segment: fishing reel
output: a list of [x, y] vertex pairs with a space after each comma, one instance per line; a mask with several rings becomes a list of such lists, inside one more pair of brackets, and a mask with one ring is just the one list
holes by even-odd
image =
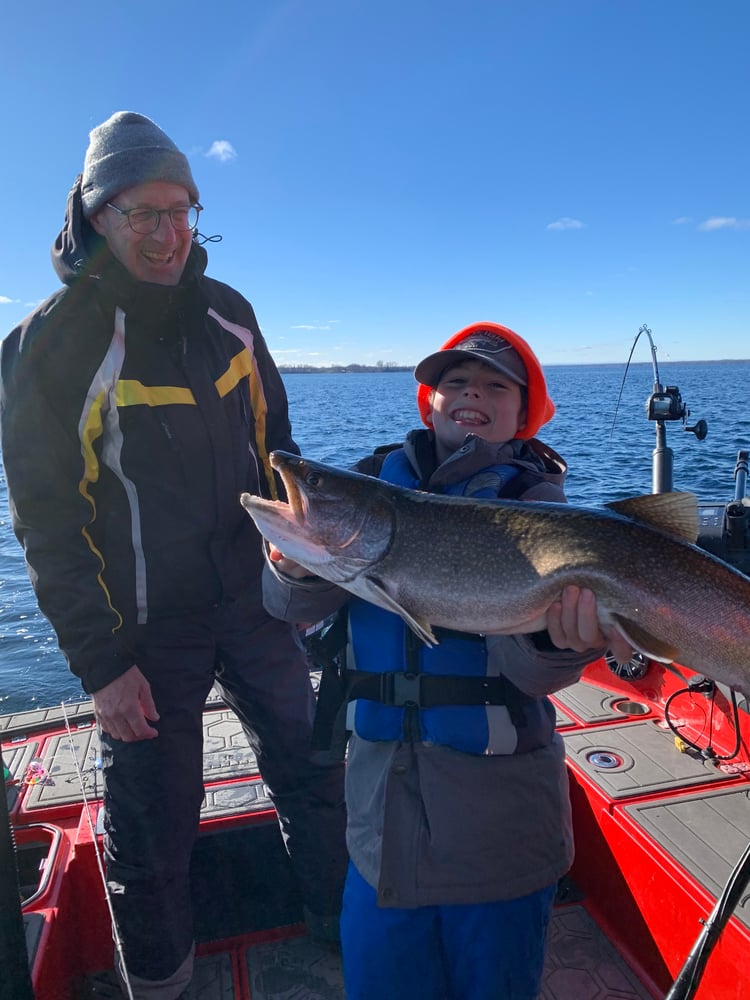
[[682, 399], [679, 388], [675, 386], [667, 386], [663, 387], [657, 383], [653, 392], [646, 402], [647, 415], [649, 420], [684, 420], [689, 413]]
[[675, 386], [663, 386], [657, 381], [654, 386], [654, 390], [645, 403], [648, 419], [654, 421], [674, 421], [682, 420], [685, 432], [693, 432], [698, 440], [704, 440], [708, 432], [707, 422], [701, 418], [692, 426], [687, 426], [687, 420], [690, 415], [690, 411], [682, 399], [679, 387]]

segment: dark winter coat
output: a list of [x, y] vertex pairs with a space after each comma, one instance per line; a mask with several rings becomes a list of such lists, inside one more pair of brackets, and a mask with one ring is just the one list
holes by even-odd
[[40, 608], [56, 630], [62, 651], [88, 692], [99, 690], [131, 666], [138, 629], [150, 620], [200, 611], [258, 586], [262, 563], [261, 539], [238, 501], [243, 490], [274, 496], [277, 485], [267, 457], [272, 448], [297, 451], [291, 437], [284, 386], [261, 334], [251, 305], [237, 291], [204, 275], [207, 253], [194, 242], [179, 286], [171, 287], [136, 281], [113, 257], [81, 213], [79, 180], [69, 195], [65, 225], [53, 249], [53, 264], [64, 285], [8, 335], [2, 345], [2, 444], [14, 529], [23, 546]]

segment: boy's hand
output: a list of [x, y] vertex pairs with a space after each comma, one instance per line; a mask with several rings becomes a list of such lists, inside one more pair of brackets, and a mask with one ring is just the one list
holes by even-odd
[[309, 570], [290, 558], [285, 557], [276, 547], [269, 543], [268, 546], [268, 555], [269, 561], [273, 563], [279, 571], [287, 576], [297, 579], [301, 579], [312, 575]]
[[611, 625], [600, 622], [595, 595], [591, 590], [574, 586], [567, 586], [558, 600], [554, 601], [544, 613], [511, 629], [499, 630], [497, 634], [525, 634], [546, 630], [553, 644], [560, 649], [570, 649], [580, 652], [607, 646], [617, 661], [624, 663], [629, 662], [633, 655], [632, 645]]
[[547, 610], [545, 626], [554, 645], [562, 649], [571, 649], [581, 652], [607, 645], [618, 662], [627, 663], [633, 657], [633, 647], [612, 625], [603, 625], [599, 620], [596, 598], [592, 591], [574, 586], [565, 587], [559, 601], [554, 602]]

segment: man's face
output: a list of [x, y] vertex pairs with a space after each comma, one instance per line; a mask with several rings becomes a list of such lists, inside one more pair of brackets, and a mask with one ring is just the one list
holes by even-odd
[[[175, 231], [168, 215], [161, 215], [158, 228], [150, 235], [141, 235], [132, 230], [126, 217], [105, 205], [90, 220], [95, 230], [106, 239], [112, 253], [136, 280], [165, 285], [178, 285], [191, 248], [192, 231]], [[187, 189], [179, 185], [163, 181], [154, 181], [128, 188], [109, 200], [119, 209], [148, 208], [160, 210], [189, 206], [191, 202]]]

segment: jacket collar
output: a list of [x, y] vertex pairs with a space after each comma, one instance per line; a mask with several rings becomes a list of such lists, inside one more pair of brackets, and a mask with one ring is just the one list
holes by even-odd
[[434, 431], [424, 429], [416, 429], [409, 432], [404, 443], [404, 450], [424, 489], [439, 492], [445, 487], [470, 478], [482, 470], [495, 465], [511, 464], [539, 473], [540, 479], [562, 486], [567, 470], [566, 462], [552, 449], [537, 439], [525, 440], [516, 439], [500, 444], [492, 443], [472, 434], [468, 435], [462, 446], [441, 464], [437, 463], [434, 446]]

